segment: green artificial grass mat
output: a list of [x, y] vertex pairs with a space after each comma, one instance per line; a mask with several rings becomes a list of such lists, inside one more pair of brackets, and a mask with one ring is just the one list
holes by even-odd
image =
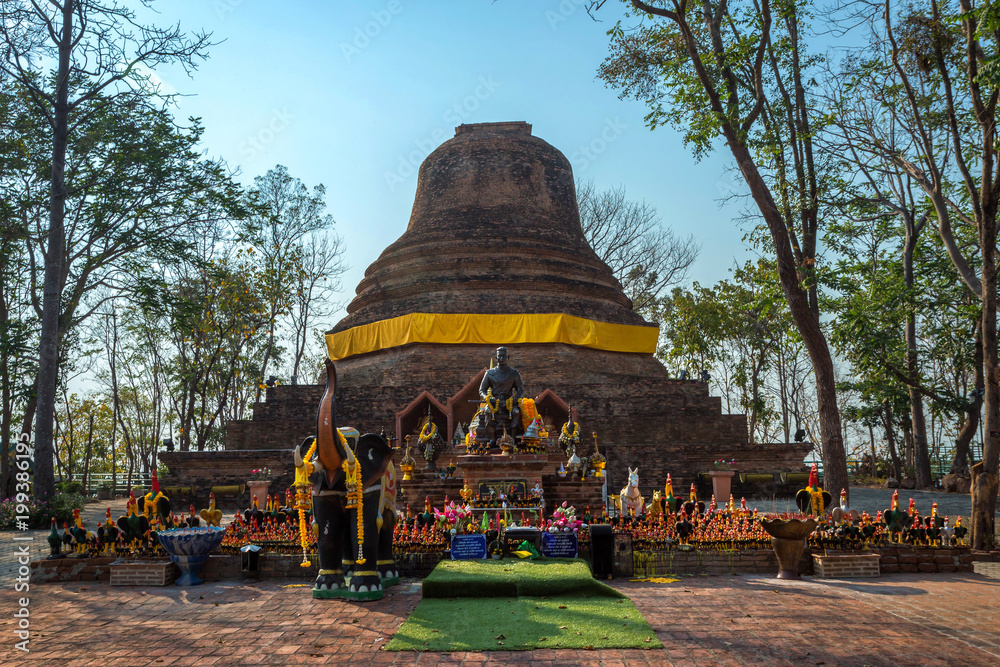
[[422, 600], [386, 646], [386, 651], [475, 651], [498, 650], [634, 648], [647, 649], [661, 648], [662, 644], [629, 598], [599, 597], [585, 598], [573, 597], [462, 598], [450, 599], [435, 598]]
[[422, 598], [488, 598], [530, 596], [538, 597], [567, 596], [624, 598], [623, 594], [594, 579], [586, 561], [581, 559], [547, 559], [539, 560], [504, 559], [481, 561], [468, 560], [454, 561], [442, 561], [422, 583]]

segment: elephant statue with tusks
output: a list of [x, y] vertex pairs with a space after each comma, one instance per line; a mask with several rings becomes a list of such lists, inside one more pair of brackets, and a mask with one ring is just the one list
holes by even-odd
[[312, 490], [314, 529], [318, 531], [317, 540], [320, 568], [312, 593], [313, 598], [346, 598], [358, 600], [373, 600], [383, 597], [383, 587], [398, 583], [399, 577], [392, 550], [392, 537], [395, 520], [396, 474], [391, 460], [393, 451], [384, 437], [371, 433], [360, 435], [354, 429], [336, 429], [336, 373], [333, 363], [327, 359], [327, 386], [319, 407], [316, 437], [308, 437], [292, 452], [297, 467], [307, 466]]

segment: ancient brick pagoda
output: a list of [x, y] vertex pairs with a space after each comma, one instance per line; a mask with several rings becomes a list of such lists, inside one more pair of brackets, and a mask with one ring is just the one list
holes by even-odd
[[[538, 397], [539, 411], [558, 427], [565, 423], [569, 404], [580, 421], [583, 453], [592, 451], [594, 431], [606, 459], [611, 492], [617, 492], [627, 479], [626, 466], [639, 466], [642, 490], [661, 488], [668, 471], [680, 490], [719, 458], [734, 459], [740, 472], [800, 471], [807, 446], [787, 443], [748, 446], [745, 416], [721, 414], [721, 398], [709, 396], [707, 383], [672, 378], [654, 355], [659, 330], [634, 311], [617, 280], [588, 244], [581, 227], [571, 166], [562, 153], [532, 133], [524, 121], [463, 125], [422, 163], [413, 210], [406, 231], [369, 266], [345, 317], [327, 335], [328, 350], [339, 372], [338, 423], [369, 431], [392, 433], [400, 446], [405, 435], [416, 435], [420, 419], [430, 412], [447, 440], [473, 416], [481, 376], [498, 344], [510, 348], [510, 364], [522, 372], [526, 397]], [[313, 432], [322, 386], [269, 387], [265, 403], [256, 405], [253, 420], [227, 424], [226, 449], [229, 456], [248, 450], [287, 450]], [[461, 447], [448, 446], [438, 463], [455, 458], [458, 469], [452, 482], [438, 481], [427, 472], [419, 486], [457, 498], [462, 484]], [[553, 464], [545, 491], [558, 485]], [[408, 501], [418, 491], [401, 485]]]

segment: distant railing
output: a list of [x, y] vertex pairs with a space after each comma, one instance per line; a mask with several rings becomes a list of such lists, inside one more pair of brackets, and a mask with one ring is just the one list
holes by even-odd
[[[134, 487], [141, 487], [148, 489], [151, 484], [151, 476], [147, 473], [132, 473], [130, 485], [127, 473], [117, 473], [114, 481], [115, 485], [114, 494], [126, 494]], [[83, 491], [86, 496], [97, 493], [105, 482], [110, 486], [112, 482], [112, 473], [89, 473], [87, 487]], [[84, 474], [74, 474], [70, 476], [64, 476], [56, 481], [76, 481], [83, 482]]]

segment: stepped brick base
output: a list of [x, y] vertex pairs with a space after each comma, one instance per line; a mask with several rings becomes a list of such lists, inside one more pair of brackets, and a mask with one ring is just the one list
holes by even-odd
[[[511, 365], [519, 369], [525, 382], [525, 396], [538, 397], [548, 389], [573, 406], [581, 424], [581, 455], [593, 450], [592, 432], [596, 432], [601, 450], [608, 460], [607, 471], [615, 492], [625, 485], [628, 467], [640, 467], [640, 489], [646, 497], [662, 487], [667, 473], [671, 473], [675, 488], [684, 490], [720, 458], [735, 459], [738, 472], [772, 473], [806, 470], [802, 462], [810, 447], [808, 443], [757, 443], [748, 446], [745, 417], [723, 414], [720, 398], [709, 395], [706, 382], [671, 379], [666, 368], [650, 355], [607, 352], [560, 344], [511, 346]], [[439, 427], [449, 441], [458, 422], [468, 422], [471, 394], [468, 386], [492, 354], [496, 346], [416, 344], [338, 361], [337, 424], [351, 425], [363, 433], [385, 431], [396, 435], [395, 447], [402, 449], [402, 438], [415, 428], [409, 421], [426, 412], [427, 401], [414, 408], [411, 404], [426, 391], [431, 395]], [[254, 419], [226, 423], [226, 451], [288, 450], [316, 431], [316, 412], [324, 387], [319, 385], [285, 385], [266, 389], [266, 401], [254, 405]], [[436, 463], [443, 467], [450, 457], [464, 454], [464, 448], [448, 445]], [[277, 461], [271, 470], [292, 477], [291, 458]], [[565, 421], [565, 415], [549, 410], [557, 428]], [[425, 465], [417, 451], [412, 451], [419, 471]], [[171, 484], [190, 484], [189, 480], [179, 479]], [[271, 487], [283, 489], [288, 481]]]

